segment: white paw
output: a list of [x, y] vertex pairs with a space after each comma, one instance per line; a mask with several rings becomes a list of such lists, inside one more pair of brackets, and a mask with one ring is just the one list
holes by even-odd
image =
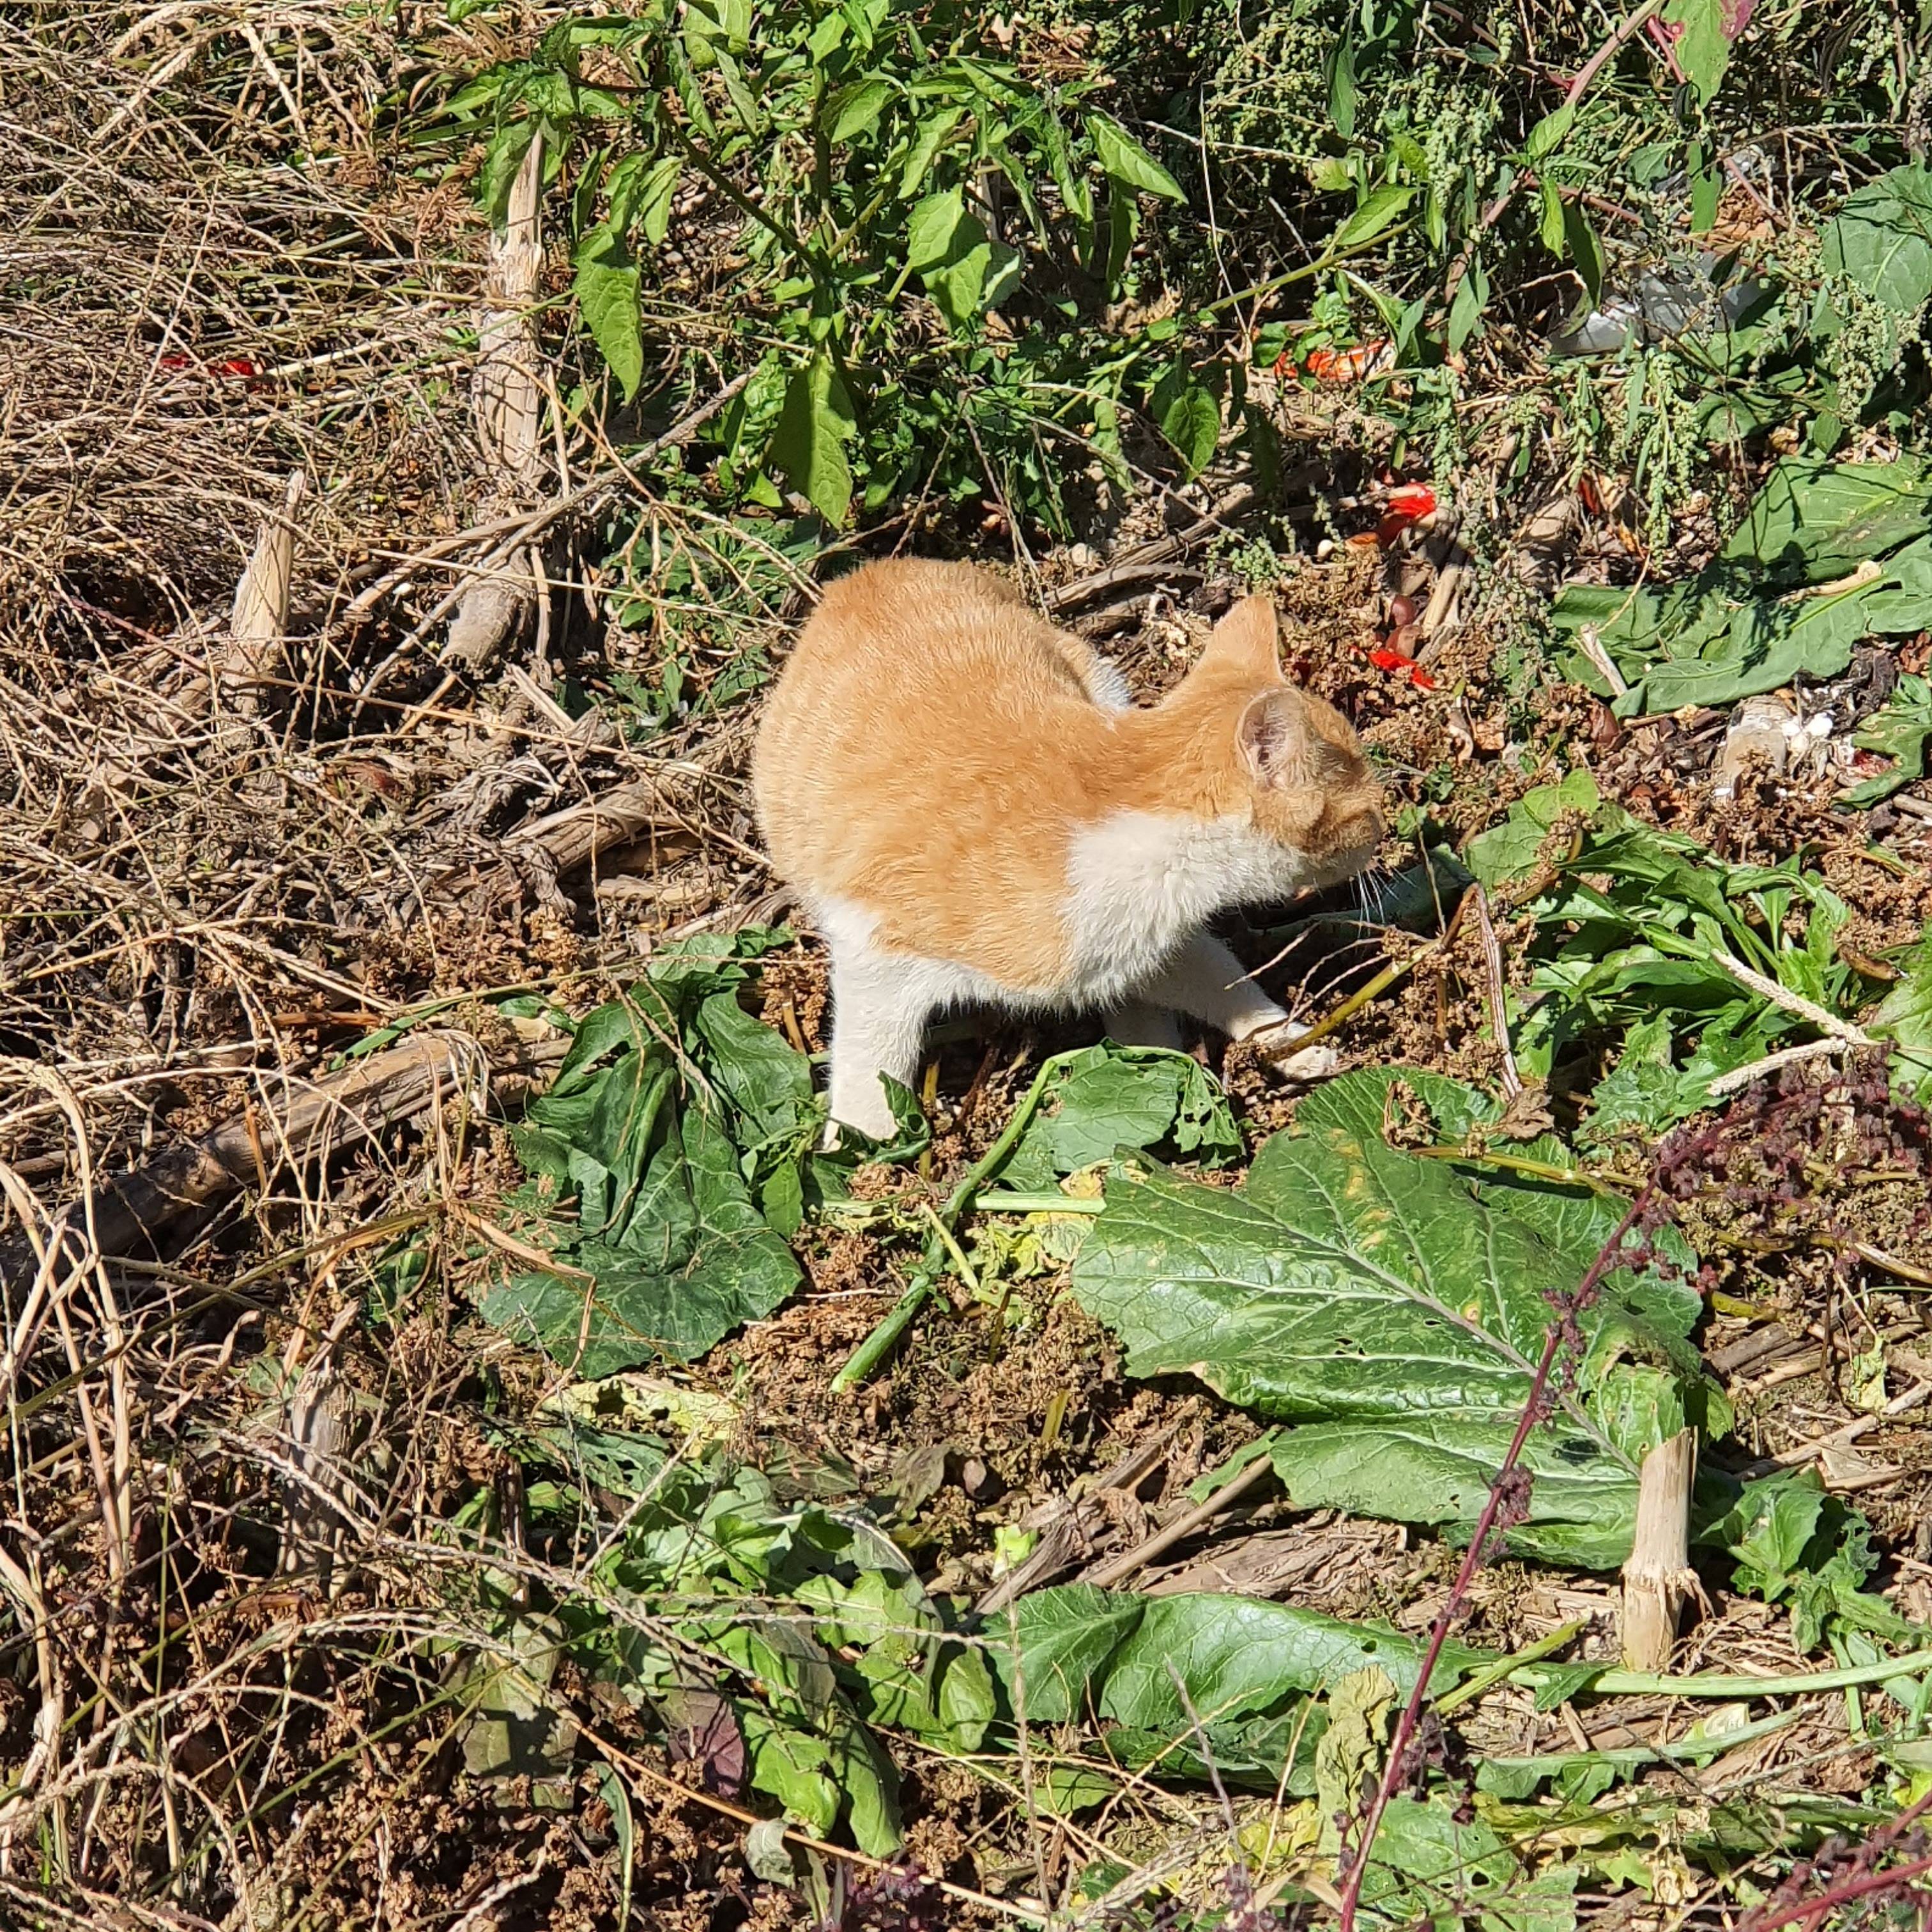
[[1313, 1084], [1335, 1076], [1342, 1068], [1340, 1050], [1324, 1042], [1301, 1048], [1297, 1044], [1311, 1029], [1294, 1021], [1284, 1021], [1252, 1034], [1248, 1039], [1259, 1058], [1283, 1081], [1298, 1086]]
[[1270, 1056], [1268, 1062], [1273, 1071], [1285, 1082], [1298, 1085], [1312, 1085], [1335, 1076], [1342, 1069], [1342, 1055], [1338, 1049], [1323, 1042], [1276, 1058]]

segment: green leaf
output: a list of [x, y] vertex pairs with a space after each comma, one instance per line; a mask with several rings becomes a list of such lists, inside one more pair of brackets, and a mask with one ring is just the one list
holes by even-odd
[[[1348, 1624], [1298, 1606], [1212, 1593], [1144, 1598], [1076, 1583], [1029, 1594], [1012, 1612], [1017, 1647], [993, 1643], [992, 1657], [1010, 1705], [1035, 1725], [1097, 1720], [1107, 1726], [1109, 1756], [1130, 1766], [1158, 1763], [1166, 1774], [1202, 1774], [1210, 1753], [1218, 1774], [1232, 1782], [1273, 1788], [1292, 1754], [1298, 1772], [1289, 1788], [1312, 1792], [1313, 1754], [1323, 1724], [1311, 1721], [1306, 1698], [1372, 1668], [1382, 1670], [1406, 1697], [1420, 1666], [1418, 1643], [1382, 1625]], [[1452, 1640], [1446, 1644], [1431, 1683], [1444, 1690], [1484, 1659]]]
[[1850, 195], [1838, 214], [1822, 231], [1822, 265], [1827, 274], [1844, 277], [1898, 313], [1915, 316], [1932, 297], [1932, 170], [1916, 162], [1897, 168]]
[[815, 1836], [826, 1837], [836, 1825], [842, 1798], [838, 1786], [826, 1768], [830, 1754], [825, 1740], [792, 1726], [776, 1723], [755, 1706], [739, 1706], [737, 1713], [751, 1760], [752, 1787], [777, 1799], [789, 1816]]
[[1402, 217], [1418, 191], [1414, 187], [1391, 186], [1380, 188], [1370, 195], [1340, 227], [1331, 242], [1328, 253], [1340, 253], [1366, 244], [1386, 232]]
[[901, 173], [898, 190], [902, 198], [910, 198], [923, 184], [937, 156], [966, 115], [965, 108], [956, 106], [940, 108], [924, 116], [919, 123], [916, 135]]
[[1691, 201], [1690, 229], [1694, 234], [1706, 233], [1714, 224], [1721, 199], [1723, 182], [1722, 171], [1714, 159], [1707, 158], [1702, 143], [1694, 140], [1688, 145], [1687, 165]]
[[842, 526], [850, 508], [853, 479], [843, 446], [856, 435], [856, 419], [845, 387], [829, 356], [822, 351], [791, 375], [767, 458], [830, 524]]
[[1577, 1922], [1574, 1892], [1580, 1874], [1575, 1865], [1551, 1864], [1530, 1876], [1504, 1838], [1480, 1816], [1467, 1819], [1438, 1795], [1424, 1800], [1404, 1796], [1392, 1799], [1384, 1814], [1360, 1891], [1363, 1906], [1376, 1922], [1384, 1925], [1451, 1924], [1461, 1922], [1462, 1913], [1444, 1914], [1444, 1900], [1480, 1899], [1484, 1910], [1469, 1916], [1489, 1932], [1570, 1932]]
[[1216, 391], [1198, 379], [1184, 362], [1177, 361], [1166, 371], [1151, 392], [1150, 407], [1162, 433], [1181, 459], [1186, 477], [1192, 478], [1211, 460], [1217, 447], [1222, 426], [1220, 400]]
[[963, 191], [957, 187], [928, 196], [914, 207], [909, 220], [907, 261], [956, 334], [976, 328], [985, 311], [1009, 293], [1018, 274], [1017, 252], [991, 241], [982, 222], [964, 207]]
[[833, 144], [844, 143], [869, 130], [900, 92], [895, 82], [874, 76], [856, 82], [835, 95], [829, 105], [832, 116], [828, 137]]
[[1700, 105], [1708, 106], [1717, 91], [1727, 67], [1733, 41], [1748, 22], [1753, 9], [1753, 0], [1669, 0], [1662, 16], [1667, 28], [1676, 30], [1673, 49], [1678, 64], [1696, 92]]
[[1600, 301], [1604, 274], [1604, 256], [1601, 243], [1579, 200], [1574, 200], [1562, 204], [1562, 217], [1564, 237], [1588, 298], [1593, 308]]
[[1586, 770], [1570, 772], [1558, 784], [1534, 788], [1513, 806], [1503, 824], [1484, 831], [1471, 841], [1464, 856], [1472, 874], [1493, 894], [1514, 884], [1533, 871], [1540, 851], [1554, 826], [1565, 815], [1594, 814], [1601, 800], [1593, 777]]
[[1891, 988], [1868, 1024], [1868, 1030], [1897, 1045], [1892, 1068], [1894, 1082], [1918, 1096], [1922, 1104], [1932, 1095], [1932, 927], [1910, 958], [1904, 976]]
[[[1800, 671], [1822, 679], [1843, 671], [1859, 640], [1874, 632], [1913, 625], [1921, 610], [1932, 610], [1932, 544], [1918, 548], [1932, 508], [1932, 481], [1915, 461], [1844, 465], [1808, 455], [1786, 458], [1774, 466], [1740, 527], [1717, 560], [1696, 577], [1664, 592], [1572, 586], [1556, 599], [1550, 617], [1559, 632], [1592, 628], [1630, 687], [1616, 705], [1620, 712], [1670, 710], [1687, 704], [1724, 706], [1741, 698], [1780, 688]], [[1835, 584], [1867, 560], [1888, 560], [1879, 578], [1831, 594], [1803, 596], [1804, 588]], [[1588, 654], [1578, 650], [1566, 667], [1579, 681], [1606, 695], [1609, 688]]]
[[578, 251], [574, 287], [580, 312], [602, 356], [618, 382], [626, 403], [634, 396], [644, 372], [639, 270], [609, 224], [600, 224], [586, 233]]
[[1094, 111], [1085, 116], [1085, 125], [1101, 167], [1111, 179], [1130, 189], [1147, 192], [1174, 202], [1184, 202], [1186, 196], [1173, 177], [1117, 122], [1105, 114]]
[[1531, 131], [1524, 148], [1526, 159], [1533, 166], [1540, 163], [1562, 145], [1575, 121], [1576, 112], [1574, 103], [1567, 101], [1538, 122]]
[[1022, 1190], [1050, 1188], [1062, 1177], [1112, 1158], [1122, 1149], [1216, 1160], [1230, 1158], [1240, 1151], [1240, 1133], [1216, 1083], [1190, 1055], [1154, 1048], [1119, 1047], [1108, 1043], [1088, 1048], [1064, 1068], [1000, 1173], [1004, 1185]]
[[1720, 554], [1725, 562], [1750, 564], [1772, 571], [1782, 584], [1808, 584], [1838, 579], [1868, 559], [1880, 558], [1924, 533], [1932, 513], [1932, 476], [1911, 458], [1870, 464], [1834, 464], [1813, 456], [1782, 459], [1770, 472], [1740, 527]]
[[[1122, 1334], [1134, 1376], [1192, 1372], [1231, 1400], [1298, 1426], [1283, 1433], [1274, 1458], [1298, 1507], [1334, 1507], [1411, 1522], [1473, 1524], [1520, 1412], [1552, 1314], [1547, 1296], [1573, 1288], [1616, 1222], [1615, 1212], [1590, 1192], [1469, 1178], [1387, 1144], [1382, 1126], [1397, 1079], [1438, 1110], [1478, 1119], [1489, 1104], [1471, 1090], [1429, 1074], [1382, 1072], [1347, 1075], [1301, 1102], [1294, 1127], [1265, 1144], [1240, 1190], [1221, 1190], [1163, 1178], [1109, 1185], [1105, 1210], [1074, 1263], [1072, 1288], [1082, 1306]], [[1685, 1336], [1698, 1312], [1696, 1298], [1650, 1275], [1618, 1278], [1583, 1321], [1582, 1401], [1532, 1435], [1525, 1460], [1536, 1480], [1518, 1546], [1603, 1568], [1628, 1555], [1636, 1497], [1631, 1444], [1613, 1442], [1612, 1417], [1623, 1412], [1626, 1354], [1672, 1362], [1688, 1394], [1704, 1385]]]
[[1346, 33], [1336, 43], [1324, 64], [1328, 90], [1328, 110], [1330, 122], [1344, 141], [1352, 140], [1355, 131], [1358, 87], [1352, 42]]
[[1451, 353], [1460, 353], [1479, 325], [1490, 295], [1489, 280], [1480, 262], [1472, 260], [1451, 302], [1446, 332], [1448, 346]]
[[478, 179], [479, 200], [493, 226], [502, 225], [511, 190], [531, 144], [542, 133], [542, 122], [532, 116], [500, 125], [493, 134], [486, 150]]
[[612, 169], [606, 185], [610, 211], [608, 226], [620, 236], [637, 230], [652, 247], [662, 244], [668, 232], [671, 208], [683, 165], [680, 156], [669, 155], [649, 162], [642, 156], [628, 157]]
[[1736, 1586], [1791, 1608], [1794, 1638], [1801, 1652], [1814, 1649], [1828, 1626], [1850, 1627], [1897, 1641], [1912, 1640], [1921, 1633], [1887, 1603], [1862, 1588], [1877, 1565], [1869, 1523], [1858, 1511], [1825, 1492], [1817, 1472], [1808, 1468], [1744, 1483], [1731, 1508], [1705, 1531], [1699, 1540], [1726, 1549], [1736, 1562]]
[[1882, 710], [1864, 720], [1853, 734], [1853, 742], [1860, 748], [1884, 754], [1894, 760], [1893, 770], [1839, 794], [1838, 803], [1862, 808], [1876, 803], [1926, 773], [1927, 745], [1932, 741], [1932, 681], [1911, 674], [1902, 674]]
[[1565, 248], [1564, 208], [1562, 200], [1554, 184], [1546, 178], [1540, 184], [1540, 204], [1539, 238], [1547, 250], [1561, 260]]

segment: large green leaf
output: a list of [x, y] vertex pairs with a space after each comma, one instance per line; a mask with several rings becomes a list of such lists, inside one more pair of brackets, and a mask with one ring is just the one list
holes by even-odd
[[1915, 315], [1932, 296], [1932, 172], [1921, 162], [1900, 166], [1853, 193], [1821, 234], [1823, 266], [1828, 273], [1843, 275], [1896, 311]]
[[620, 236], [636, 230], [654, 246], [663, 242], [668, 232], [671, 207], [683, 164], [681, 157], [674, 154], [652, 160], [641, 154], [628, 156], [613, 167], [604, 185], [610, 206], [609, 226]]
[[962, 191], [957, 187], [926, 196], [914, 208], [908, 225], [908, 260], [952, 329], [962, 333], [976, 326], [986, 310], [1004, 298], [1016, 280], [1019, 259], [1016, 251], [992, 240], [981, 221], [966, 208]]
[[1178, 360], [1165, 371], [1150, 392], [1150, 406], [1164, 436], [1181, 458], [1187, 477], [1196, 476], [1214, 457], [1222, 428], [1221, 404], [1217, 391], [1190, 369], [1184, 360]]
[[791, 1293], [802, 1276], [796, 1258], [753, 1204], [740, 1174], [736, 1152], [706, 1109], [694, 1106], [656, 1149], [620, 1240], [585, 1240], [571, 1244], [562, 1257], [572, 1274], [533, 1272], [518, 1275], [488, 1293], [481, 1307], [485, 1318], [589, 1377], [600, 1377], [662, 1357], [690, 1360], [736, 1328], [768, 1314]]
[[[1348, 1075], [1303, 1102], [1294, 1129], [1268, 1141], [1239, 1191], [1219, 1190], [1166, 1178], [1117, 1183], [1073, 1269], [1073, 1291], [1083, 1307], [1120, 1331], [1136, 1376], [1193, 1372], [1229, 1399], [1298, 1426], [1280, 1438], [1276, 1466], [1300, 1506], [1334, 1506], [1407, 1521], [1472, 1525], [1520, 1412], [1553, 1311], [1549, 1298], [1573, 1288], [1616, 1222], [1616, 1211], [1588, 1190], [1486, 1179], [1389, 1145], [1382, 1131], [1397, 1079], [1436, 1113], [1444, 1133], [1481, 1120], [1490, 1104], [1459, 1084], [1420, 1072]], [[1688, 1334], [1699, 1312], [1696, 1296], [1654, 1275], [1621, 1277], [1580, 1320], [1586, 1348], [1575, 1401], [1532, 1435], [1524, 1460], [1536, 1480], [1520, 1547], [1594, 1567], [1613, 1566], [1627, 1555], [1634, 1524], [1636, 1462], [1657, 1433], [1706, 1394]], [[1676, 1402], [1660, 1404], [1645, 1364], [1666, 1369]]]
[[1870, 464], [1835, 464], [1811, 456], [1784, 458], [1768, 473], [1744, 520], [1721, 553], [1722, 561], [1757, 572], [1768, 571], [1781, 584], [1812, 584], [1838, 578], [1868, 560], [1880, 558], [1925, 533], [1932, 508], [1932, 480], [1920, 465], [1908, 458]]
[[856, 434], [856, 418], [846, 388], [829, 356], [821, 350], [792, 375], [788, 384], [784, 404], [770, 446], [769, 458], [820, 514], [834, 526], [843, 524], [850, 508], [853, 482], [844, 446]]
[[580, 312], [605, 362], [618, 381], [626, 402], [634, 395], [643, 375], [643, 352], [639, 271], [619, 234], [601, 224], [586, 234], [577, 255], [574, 286]]
[[[1313, 1752], [1326, 1720], [1306, 1700], [1370, 1666], [1382, 1669], [1405, 1696], [1413, 1688], [1420, 1659], [1416, 1641], [1382, 1626], [1348, 1624], [1292, 1605], [1206, 1592], [1148, 1598], [1074, 1583], [1023, 1597], [1013, 1612], [1016, 1647], [1000, 1643], [995, 1625], [992, 1654], [1011, 1706], [1033, 1725], [1100, 1721], [1110, 1760], [1178, 1774], [1199, 1774], [1210, 1759], [1218, 1774], [1234, 1781], [1274, 1786], [1292, 1757], [1291, 1790], [1312, 1790]], [[1446, 1646], [1430, 1682], [1439, 1692], [1483, 1660], [1483, 1655], [1451, 1640]]]

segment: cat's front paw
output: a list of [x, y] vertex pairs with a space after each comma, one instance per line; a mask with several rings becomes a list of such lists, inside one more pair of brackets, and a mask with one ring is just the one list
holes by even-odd
[[1342, 1057], [1338, 1049], [1324, 1041], [1306, 1046], [1299, 1044], [1310, 1029], [1292, 1021], [1285, 1021], [1252, 1033], [1244, 1042], [1278, 1079], [1294, 1086], [1310, 1086], [1333, 1077], [1342, 1070]]

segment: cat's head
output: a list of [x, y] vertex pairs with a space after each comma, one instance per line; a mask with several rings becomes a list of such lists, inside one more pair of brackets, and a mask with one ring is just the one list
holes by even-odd
[[1306, 884], [1330, 884], [1352, 876], [1370, 864], [1384, 832], [1384, 798], [1352, 727], [1330, 704], [1286, 682], [1280, 668], [1276, 615], [1271, 601], [1258, 595], [1241, 600], [1216, 625], [1202, 658], [1174, 696], [1191, 711], [1197, 711], [1200, 749], [1217, 769], [1214, 788], [1222, 807], [1246, 808], [1254, 828], [1301, 859]]

